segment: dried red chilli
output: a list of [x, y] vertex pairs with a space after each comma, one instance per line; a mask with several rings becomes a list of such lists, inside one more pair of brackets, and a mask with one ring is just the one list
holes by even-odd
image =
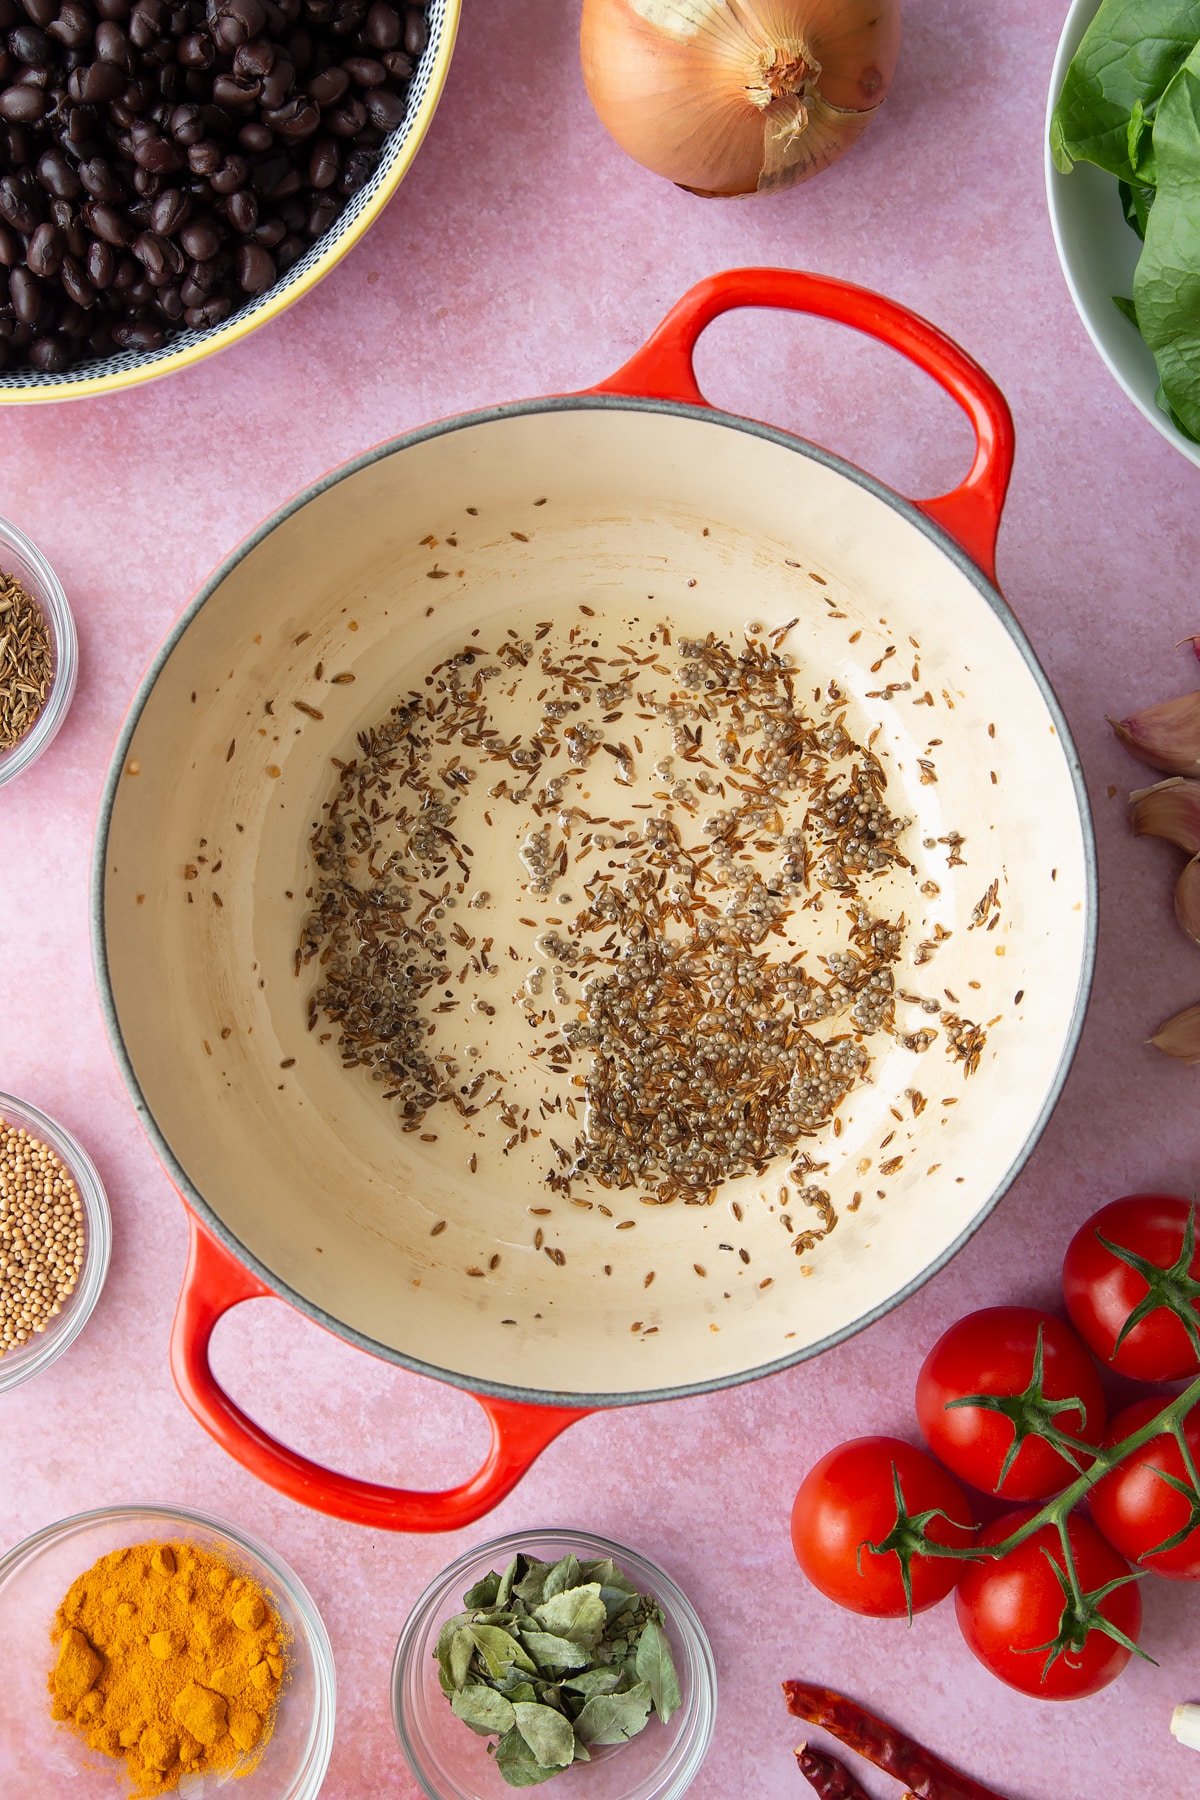
[[821, 1727], [866, 1760], [908, 1786], [914, 1800], [1005, 1800], [1004, 1796], [950, 1767], [939, 1757], [840, 1693], [790, 1679], [782, 1684], [788, 1710], [806, 1722]]
[[866, 1792], [846, 1767], [831, 1756], [803, 1744], [795, 1753], [800, 1770], [821, 1800], [871, 1800]]

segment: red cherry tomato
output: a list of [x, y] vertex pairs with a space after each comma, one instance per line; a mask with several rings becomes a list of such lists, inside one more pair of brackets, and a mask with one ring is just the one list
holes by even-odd
[[[1067, 1600], [1062, 1543], [1054, 1525], [1045, 1525], [1006, 1557], [966, 1565], [956, 1594], [956, 1612], [963, 1637], [977, 1659], [1003, 1682], [1027, 1695], [1053, 1700], [1081, 1698], [1098, 1692], [1116, 1678], [1129, 1660], [1130, 1651], [1098, 1628], [1082, 1633], [1048, 1664], [1050, 1648], [1062, 1631]], [[1130, 1573], [1128, 1565], [1083, 1516], [1074, 1513], [1068, 1521], [1068, 1535], [1082, 1592], [1087, 1595]], [[1141, 1603], [1136, 1584], [1129, 1581], [1098, 1602], [1099, 1612], [1135, 1643], [1141, 1627]], [[999, 1543], [1036, 1514], [1034, 1509], [1022, 1507], [985, 1528], [977, 1540], [980, 1546]]]
[[[1177, 1441], [1168, 1435], [1154, 1438], [1099, 1481], [1088, 1497], [1093, 1519], [1105, 1538], [1125, 1557], [1160, 1576], [1178, 1580], [1200, 1580], [1200, 1519], [1188, 1498], [1161, 1478], [1162, 1472], [1186, 1483], [1189, 1477]], [[1145, 1399], [1132, 1405], [1113, 1418], [1107, 1442], [1118, 1443], [1157, 1416], [1166, 1400]], [[1184, 1433], [1195, 1467], [1200, 1471], [1200, 1407], [1195, 1407], [1184, 1420]], [[1194, 1526], [1178, 1546], [1156, 1556], [1149, 1552], [1194, 1521]]]
[[1189, 1258], [1182, 1254], [1193, 1211], [1192, 1202], [1176, 1195], [1131, 1195], [1108, 1204], [1089, 1220], [1070, 1243], [1063, 1266], [1064, 1295], [1071, 1321], [1094, 1353], [1116, 1371], [1135, 1379], [1156, 1382], [1190, 1378], [1200, 1373], [1197, 1341], [1166, 1303], [1152, 1304], [1117, 1347], [1118, 1339], [1130, 1316], [1152, 1295], [1148, 1275], [1102, 1244], [1103, 1238], [1129, 1256], [1141, 1260], [1160, 1290], [1163, 1302], [1171, 1296], [1192, 1315], [1200, 1332], [1200, 1248], [1194, 1247]]
[[[1082, 1342], [1067, 1324], [1050, 1314], [1026, 1307], [1006, 1306], [979, 1311], [951, 1325], [931, 1350], [917, 1378], [916, 1407], [921, 1431], [934, 1454], [963, 1481], [1010, 1500], [1041, 1499], [1065, 1488], [1091, 1459], [1075, 1452], [1075, 1462], [1043, 1437], [1025, 1434], [1041, 1427], [1095, 1444], [1103, 1434], [1107, 1410], [1096, 1367]], [[1040, 1407], [1031, 1392], [1041, 1332], [1041, 1392], [1052, 1405]], [[950, 1404], [976, 1394], [997, 1398], [1005, 1410]], [[1082, 1404], [1056, 1413], [1052, 1404], [1073, 1397]], [[1005, 1473], [1005, 1464], [1019, 1440], [1021, 1444]]]
[[[894, 1479], [898, 1477], [906, 1511], [910, 1516], [934, 1509], [949, 1516], [932, 1518], [925, 1529], [933, 1541], [955, 1546], [969, 1544], [976, 1524], [964, 1491], [931, 1457], [900, 1439], [873, 1435], [845, 1443], [822, 1458], [803, 1480], [793, 1506], [791, 1527], [795, 1556], [807, 1578], [826, 1596], [849, 1610], [877, 1617], [903, 1617], [908, 1610], [900, 1555], [893, 1549], [878, 1555], [863, 1546], [884, 1541], [898, 1521]], [[910, 1564], [913, 1612], [923, 1611], [944, 1599], [953, 1590], [962, 1565], [956, 1561], [914, 1554]]]

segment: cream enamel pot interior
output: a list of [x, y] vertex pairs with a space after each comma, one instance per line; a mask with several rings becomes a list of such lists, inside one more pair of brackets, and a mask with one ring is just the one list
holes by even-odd
[[[1013, 453], [1009, 411], [985, 373], [925, 320], [859, 288], [791, 271], [739, 270], [696, 287], [620, 374], [593, 391], [451, 419], [379, 447], [292, 502], [222, 565], [171, 634], [138, 694], [115, 755], [104, 799], [95, 866], [95, 949], [110, 1029], [134, 1102], [192, 1213], [192, 1251], [174, 1331], [172, 1363], [187, 1404], [226, 1448], [283, 1492], [340, 1516], [400, 1530], [458, 1527], [488, 1510], [564, 1425], [593, 1407], [696, 1393], [770, 1373], [817, 1353], [880, 1316], [946, 1262], [1005, 1192], [1039, 1136], [1061, 1088], [1082, 1022], [1094, 951], [1095, 858], [1083, 782], [1061, 712], [1020, 629], [992, 583], [994, 543]], [[776, 1181], [735, 1183], [744, 1216], [736, 1227], [726, 1191], [712, 1206], [638, 1206], [636, 1194], [607, 1193], [614, 1217], [561, 1206], [532, 1222], [528, 1190], [509, 1191], [484, 1168], [472, 1183], [397, 1125], [370, 1085], [305, 1031], [306, 980], [295, 976], [309, 832], [330, 792], [331, 763], [436, 660], [519, 603], [637, 605], [651, 592], [664, 614], [740, 632], [746, 618], [802, 622], [791, 643], [822, 680], [835, 675], [867, 730], [877, 722], [893, 808], [914, 818], [910, 852], [937, 893], [909, 948], [939, 920], [949, 932], [935, 962], [900, 979], [955, 998], [989, 1032], [979, 1068], [969, 1080], [938, 1043], [921, 1056], [895, 1042], [844, 1106], [841, 1135], [819, 1145], [840, 1223], [802, 1258], [778, 1218]], [[955, 493], [918, 505], [798, 438], [706, 407], [691, 369], [702, 329], [726, 309], [759, 304], [825, 315], [886, 340], [932, 374], [966, 409], [978, 437], [973, 470]], [[210, 1331], [229, 1305], [275, 1292], [359, 1347], [475, 1392], [492, 1421], [493, 1447], [477, 1475], [444, 1495], [397, 1490], [327, 1471], [275, 1442], [220, 1390], [207, 1363]], [[903, 675], [916, 643], [921, 683], [886, 699], [871, 665], [894, 642]], [[917, 757], [938, 740], [936, 784], [921, 780]], [[535, 1221], [566, 1258], [559, 1267], [533, 1245]], [[501, 1267], [482, 1281], [465, 1273], [499, 1247]], [[316, 663], [357, 680], [315, 686]], [[975, 912], [993, 880], [998, 908]], [[320, 721], [292, 708], [319, 698]]]

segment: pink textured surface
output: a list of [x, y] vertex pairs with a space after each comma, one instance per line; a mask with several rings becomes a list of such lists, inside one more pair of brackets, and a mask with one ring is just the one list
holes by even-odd
[[[805, 1588], [789, 1554], [786, 1513], [803, 1470], [839, 1437], [875, 1429], [911, 1433], [911, 1383], [922, 1354], [943, 1327], [975, 1304], [1050, 1298], [1066, 1238], [1096, 1202], [1132, 1187], [1193, 1185], [1196, 1076], [1142, 1047], [1149, 1028], [1200, 991], [1200, 965], [1170, 923], [1171, 851], [1129, 839], [1121, 797], [1139, 774], [1108, 735], [1102, 716], [1186, 686], [1192, 671], [1175, 642], [1195, 629], [1196, 475], [1125, 401], [1092, 352], [1059, 277], [1041, 195], [1041, 111], [1063, 1], [910, 0], [900, 74], [883, 116], [851, 159], [794, 195], [729, 205], [690, 200], [626, 162], [591, 117], [576, 68], [576, 0], [471, 0], [440, 115], [399, 198], [350, 260], [279, 323], [211, 363], [116, 401], [4, 413], [2, 509], [34, 537], [59, 571], [79, 619], [84, 674], [71, 718], [49, 755], [0, 799], [0, 1083], [56, 1114], [89, 1145], [109, 1186], [117, 1231], [112, 1275], [93, 1322], [63, 1362], [1, 1403], [0, 1544], [82, 1507], [141, 1498], [209, 1507], [263, 1535], [291, 1560], [322, 1606], [337, 1654], [341, 1706], [328, 1800], [416, 1796], [388, 1717], [388, 1660], [407, 1608], [433, 1572], [470, 1541], [527, 1524], [574, 1523], [632, 1541], [675, 1573], [709, 1623], [722, 1680], [717, 1736], [695, 1800], [798, 1793], [777, 1682], [788, 1673], [837, 1683], [881, 1707], [1017, 1800], [1194, 1793], [1200, 1767], [1168, 1737], [1170, 1709], [1195, 1683], [1196, 1602], [1183, 1588], [1146, 1584], [1146, 1640], [1161, 1667], [1134, 1666], [1110, 1694], [1065, 1710], [1011, 1696], [973, 1665], [945, 1608], [907, 1629], [840, 1615]], [[336, 1525], [273, 1496], [217, 1451], [177, 1402], [167, 1373], [166, 1339], [185, 1246], [184, 1214], [142, 1135], [111, 1060], [93, 992], [86, 913], [91, 835], [106, 759], [137, 677], [209, 567], [285, 497], [361, 447], [430, 418], [490, 401], [583, 385], [613, 370], [690, 282], [722, 265], [787, 262], [859, 280], [925, 311], [975, 354], [1006, 389], [1018, 421], [1018, 467], [1000, 546], [1000, 576], [1064, 701], [1087, 767], [1099, 832], [1103, 911], [1096, 999], [1067, 1093], [1033, 1161], [1002, 1207], [950, 1269], [869, 1334], [793, 1373], [706, 1399], [594, 1417], [565, 1435], [493, 1519], [451, 1539], [405, 1540]], [[712, 399], [806, 433], [911, 493], [937, 492], [965, 468], [966, 432], [950, 403], [907, 367], [831, 327], [745, 314], [710, 331], [700, 371]], [[433, 1485], [463, 1474], [482, 1437], [469, 1400], [355, 1354], [273, 1302], [258, 1302], [221, 1328], [220, 1367], [234, 1392], [292, 1442], [354, 1472]]]

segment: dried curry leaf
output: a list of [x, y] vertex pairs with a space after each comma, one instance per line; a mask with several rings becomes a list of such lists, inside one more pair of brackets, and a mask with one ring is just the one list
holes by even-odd
[[588, 1746], [620, 1744], [641, 1732], [647, 1722], [653, 1702], [649, 1683], [641, 1682], [627, 1692], [595, 1696], [589, 1699], [575, 1721], [575, 1734]]
[[560, 1712], [545, 1704], [517, 1703], [514, 1708], [516, 1726], [541, 1767], [557, 1770], [567, 1767], [574, 1759], [575, 1735], [571, 1721]]
[[597, 1644], [607, 1625], [608, 1617], [598, 1583], [589, 1583], [554, 1594], [535, 1609], [535, 1615], [545, 1630], [590, 1647]]
[[451, 1696], [451, 1706], [456, 1715], [478, 1735], [487, 1736], [502, 1734], [513, 1727], [516, 1721], [513, 1703], [486, 1683], [474, 1683]]
[[682, 1703], [682, 1696], [668, 1640], [662, 1626], [657, 1620], [651, 1619], [646, 1624], [638, 1643], [635, 1661], [637, 1675], [649, 1686], [655, 1712], [665, 1724]]

